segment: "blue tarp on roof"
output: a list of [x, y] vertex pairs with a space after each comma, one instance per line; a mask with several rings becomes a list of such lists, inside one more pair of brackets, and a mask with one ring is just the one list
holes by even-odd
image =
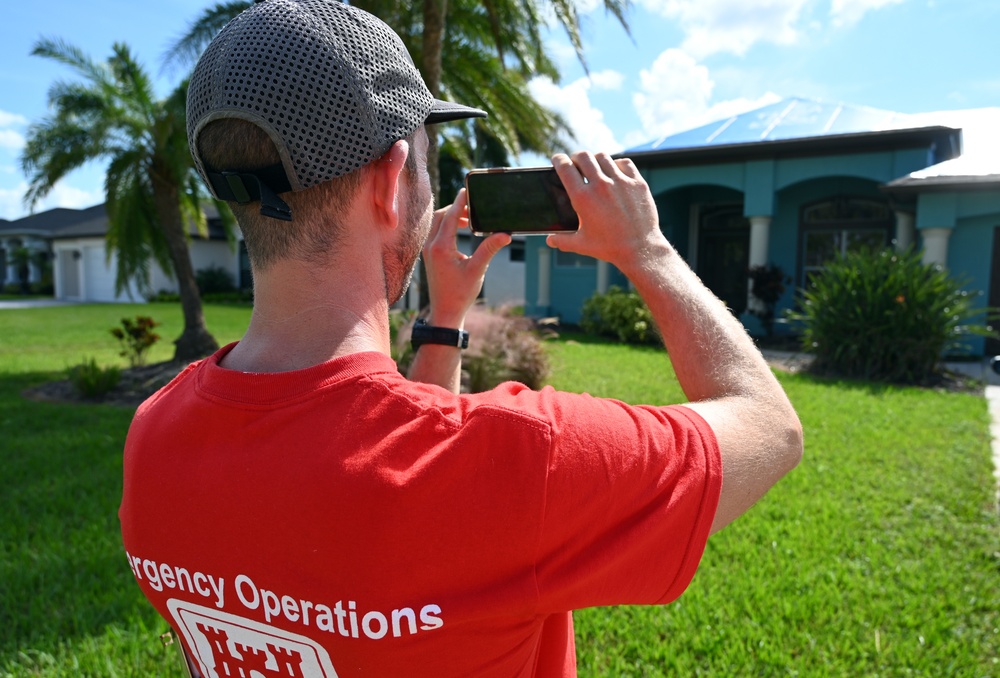
[[867, 107], [836, 103], [829, 103], [800, 98], [788, 98], [767, 106], [690, 130], [658, 139], [626, 150], [623, 154], [712, 146], [717, 146], [856, 133], [862, 133], [909, 127], [908, 123], [909, 115]]

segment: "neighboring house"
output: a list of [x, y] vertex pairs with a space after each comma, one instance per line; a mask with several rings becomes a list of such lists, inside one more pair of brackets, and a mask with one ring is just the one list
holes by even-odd
[[[0, 220], [0, 279], [5, 285], [18, 283], [17, 272], [7, 263], [9, 252], [22, 247], [50, 253], [56, 299], [92, 302], [120, 302], [143, 301], [146, 297], [133, 281], [121, 295], [115, 293], [116, 257], [107, 251], [105, 237], [108, 230], [107, 214], [102, 204], [81, 210], [57, 208], [12, 221]], [[190, 250], [194, 271], [214, 266], [227, 270], [241, 290], [252, 287], [248, 258], [241, 239], [233, 249], [226, 239], [213, 209], [209, 211], [209, 238], [202, 238], [193, 228]], [[495, 257], [484, 284], [483, 296], [487, 305], [524, 305], [524, 240], [517, 240]], [[153, 263], [150, 292], [177, 291], [176, 281]], [[398, 304], [398, 308], [416, 308], [418, 304], [417, 287], [413, 285], [407, 297]], [[464, 253], [471, 253], [474, 240], [466, 233], [461, 233], [459, 247]], [[30, 273], [30, 282], [41, 282], [43, 271], [34, 263]]]
[[[655, 195], [662, 230], [708, 286], [741, 318], [751, 332], [759, 333], [747, 273], [750, 266], [776, 264], [794, 281], [778, 304], [778, 315], [795, 305], [795, 291], [836, 254], [866, 246], [918, 247], [925, 261], [941, 265], [968, 283], [969, 291], [984, 292], [981, 305], [1000, 305], [1000, 149], [997, 145], [1000, 108], [913, 115], [794, 98], [624, 151], [619, 155], [633, 159]], [[529, 238], [527, 246], [526, 313], [536, 316], [558, 316], [568, 323], [579, 322], [582, 303], [596, 291], [629, 284], [620, 272], [603, 262], [547, 249], [542, 238]], [[970, 342], [975, 352], [998, 352], [978, 338]]]
[[[4, 285], [19, 284], [18, 273], [10, 261], [11, 254], [22, 247], [32, 252], [52, 253], [51, 242], [53, 235], [62, 229], [77, 223], [91, 219], [104, 214], [103, 206], [97, 206], [83, 210], [59, 208], [0, 224], [0, 282]], [[41, 283], [44, 276], [43, 268], [35, 258], [29, 268], [29, 283]]]
[[[119, 295], [115, 290], [117, 262], [115, 253], [107, 251], [105, 237], [108, 230], [108, 221], [104, 204], [84, 209], [58, 208], [35, 214], [0, 225], [0, 245], [9, 252], [15, 245], [50, 253], [55, 299], [89, 302], [122, 302], [145, 301], [145, 296], [134, 281]], [[211, 266], [219, 266], [228, 270], [239, 285], [238, 256], [226, 239], [216, 219], [209, 219], [209, 238], [202, 238], [193, 228], [190, 250], [195, 271]], [[176, 281], [153, 262], [150, 277], [150, 292], [155, 293], [161, 290], [177, 291]], [[42, 272], [34, 263], [30, 275], [32, 283], [41, 280]], [[16, 272], [7, 269], [5, 279], [9, 282], [16, 280]]]

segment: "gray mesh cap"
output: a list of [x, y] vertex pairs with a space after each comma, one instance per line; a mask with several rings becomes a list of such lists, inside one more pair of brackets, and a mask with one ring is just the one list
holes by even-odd
[[[258, 176], [276, 193], [302, 190], [356, 170], [385, 153], [394, 142], [408, 136], [422, 124], [486, 116], [484, 111], [433, 99], [400, 38], [384, 22], [367, 12], [334, 0], [268, 0], [256, 3], [228, 24], [203, 53], [192, 75], [187, 98], [187, 129], [190, 148], [197, 168], [218, 198], [232, 199], [220, 185], [221, 174], [232, 175], [244, 168], [209, 168], [204, 165], [198, 147], [198, 136], [205, 125], [220, 118], [239, 118], [260, 126], [271, 137], [282, 160], [274, 182], [274, 173]], [[281, 168], [288, 182], [280, 181]], [[234, 191], [238, 201], [241, 190]]]

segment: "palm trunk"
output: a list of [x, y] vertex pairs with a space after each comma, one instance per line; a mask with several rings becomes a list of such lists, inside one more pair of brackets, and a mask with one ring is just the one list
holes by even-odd
[[[439, 99], [442, 69], [443, 40], [447, 11], [447, 0], [424, 0], [423, 10], [422, 67], [424, 80], [433, 97]], [[435, 127], [428, 127], [427, 165], [432, 192], [436, 205], [439, 200], [440, 185], [438, 136]], [[420, 306], [425, 309], [429, 304], [429, 291], [426, 284], [427, 274], [422, 256], [420, 262]]]
[[219, 348], [217, 341], [208, 331], [205, 323], [200, 295], [196, 282], [187, 242], [187, 237], [179, 205], [179, 188], [154, 170], [152, 179], [155, 204], [168, 247], [178, 285], [185, 326], [181, 335], [175, 342], [174, 360], [184, 361], [196, 360], [213, 353]]

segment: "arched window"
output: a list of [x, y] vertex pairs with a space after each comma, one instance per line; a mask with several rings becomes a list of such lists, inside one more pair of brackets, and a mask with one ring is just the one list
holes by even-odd
[[887, 203], [871, 198], [855, 198], [844, 196], [839, 196], [803, 206], [801, 214], [800, 231], [800, 269], [799, 284], [805, 286], [812, 275], [822, 270], [826, 263], [836, 256], [867, 248], [878, 249], [886, 246], [890, 243], [892, 224], [892, 213]]

